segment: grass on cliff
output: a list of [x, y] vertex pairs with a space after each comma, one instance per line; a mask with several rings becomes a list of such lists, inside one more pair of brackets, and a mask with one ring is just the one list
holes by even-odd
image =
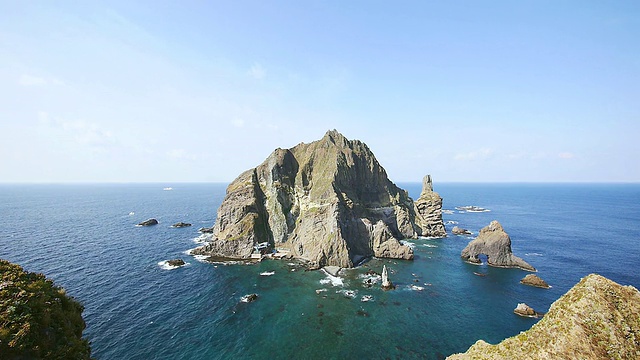
[[81, 338], [85, 323], [81, 315], [83, 307], [80, 303], [67, 296], [62, 288], [55, 286], [51, 280], [46, 279], [44, 275], [24, 271], [21, 267], [4, 260], [0, 260], [0, 358], [5, 359], [89, 359], [91, 350], [87, 340]]

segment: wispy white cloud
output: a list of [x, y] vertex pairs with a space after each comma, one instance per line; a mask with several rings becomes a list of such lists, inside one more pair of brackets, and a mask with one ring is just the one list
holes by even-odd
[[57, 130], [69, 136], [78, 144], [86, 146], [94, 150], [106, 150], [106, 148], [113, 146], [116, 142], [112, 131], [101, 128], [98, 124], [82, 120], [68, 120], [52, 116], [48, 112], [40, 111], [37, 114], [38, 121], [42, 126], [46, 126], [51, 130]]
[[266, 77], [266, 71], [262, 66], [262, 65], [258, 63], [254, 63], [250, 69], [248, 70], [247, 75], [248, 75], [253, 78], [256, 79], [260, 80]]
[[63, 85], [64, 82], [56, 78], [47, 78], [26, 74], [22, 74], [18, 80], [18, 84], [24, 86], [35, 86], [56, 85]]
[[558, 157], [562, 159], [571, 159], [575, 157], [575, 155], [573, 153], [569, 152], [562, 152], [558, 154]]
[[483, 148], [467, 153], [459, 153], [454, 156], [454, 160], [459, 161], [470, 161], [481, 160], [486, 159], [493, 155], [493, 150], [488, 148]]

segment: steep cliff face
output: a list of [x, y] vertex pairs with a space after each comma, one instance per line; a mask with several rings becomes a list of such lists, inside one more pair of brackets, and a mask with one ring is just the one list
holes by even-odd
[[413, 251], [400, 243], [398, 239], [418, 237], [423, 231], [416, 223], [416, 214], [412, 200], [405, 191], [399, 188], [389, 180], [385, 171], [365, 144], [357, 140], [349, 140], [335, 130], [326, 133], [322, 139], [308, 144], [302, 143], [290, 149], [277, 149], [259, 166], [242, 174], [229, 185], [225, 199], [219, 209], [214, 231], [208, 244], [196, 250], [196, 254], [212, 255], [236, 258], [249, 258], [255, 243], [267, 242], [276, 248], [285, 249], [295, 256], [307, 259], [321, 266], [328, 265], [351, 267], [361, 258], [371, 256], [405, 259], [413, 259]]
[[461, 252], [461, 257], [465, 260], [474, 263], [481, 263], [478, 257], [481, 253], [487, 255], [487, 260], [489, 265], [499, 267], [514, 267], [529, 271], [537, 271], [534, 267], [512, 253], [511, 245], [511, 241], [509, 236], [498, 221], [494, 220], [487, 226], [481, 229], [476, 239], [472, 240]]
[[451, 360], [475, 359], [640, 359], [640, 292], [632, 286], [622, 286], [599, 275], [591, 274], [583, 279], [558, 300], [552, 304], [548, 313], [530, 329], [515, 336], [504, 340], [496, 345], [491, 345], [481, 340], [477, 341], [466, 353], [453, 355], [447, 358]]
[[442, 199], [439, 194], [433, 191], [433, 187], [432, 180], [430, 175], [426, 175], [423, 179], [423, 185], [420, 197], [415, 201], [416, 223], [420, 230], [422, 236], [435, 237], [446, 237], [446, 232], [442, 218]]

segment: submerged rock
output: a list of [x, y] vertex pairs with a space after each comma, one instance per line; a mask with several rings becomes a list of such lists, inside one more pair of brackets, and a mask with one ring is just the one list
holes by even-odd
[[192, 224], [183, 222], [179, 222], [174, 224], [170, 227], [177, 228], [188, 227], [192, 226]]
[[469, 235], [472, 233], [466, 229], [461, 228], [457, 226], [454, 226], [452, 230], [452, 234], [457, 235]]
[[524, 277], [524, 278], [520, 280], [520, 283], [527, 285], [537, 287], [544, 288], [548, 289], [551, 286], [545, 281], [536, 275], [534, 274], [529, 274]]
[[480, 230], [479, 235], [464, 248], [461, 253], [461, 257], [465, 260], [474, 263], [481, 263], [478, 255], [483, 254], [487, 256], [487, 260], [489, 265], [497, 267], [514, 267], [529, 271], [536, 271], [536, 269], [520, 258], [512, 254], [510, 237], [504, 230], [498, 221], [494, 220], [487, 226]]
[[211, 240], [208, 244], [193, 251], [194, 254], [224, 256], [234, 258], [249, 258], [257, 243], [268, 242], [272, 247], [288, 250], [291, 255], [308, 261], [316, 267], [331, 265], [347, 268], [353, 267], [357, 260], [372, 256], [383, 258], [413, 259], [413, 250], [399, 243], [399, 239], [414, 238], [420, 235], [439, 235], [441, 199], [430, 190], [433, 205], [423, 207], [418, 217], [412, 200], [406, 191], [399, 188], [389, 180], [385, 171], [366, 144], [357, 140], [349, 140], [335, 130], [327, 132], [322, 139], [308, 144], [301, 143], [290, 149], [277, 149], [260, 165], [243, 173], [228, 186], [226, 196], [219, 209]]
[[422, 230], [420, 235], [430, 237], [446, 237], [446, 232], [442, 218], [442, 199], [439, 194], [433, 191], [433, 187], [432, 180], [430, 175], [426, 175], [423, 179], [423, 187], [420, 196], [414, 203], [416, 215], [416, 225]]
[[386, 270], [386, 265], [383, 265], [382, 278], [382, 282], [381, 286], [383, 290], [391, 290], [395, 289], [395, 287], [388, 277], [387, 268]]
[[258, 295], [254, 293], [253, 294], [249, 294], [242, 296], [241, 300], [239, 301], [247, 303], [252, 302], [258, 299]]
[[157, 225], [158, 223], [158, 222], [155, 218], [151, 218], [151, 219], [146, 220], [136, 225], [141, 226], [148, 226]]
[[592, 274], [587, 276], [551, 305], [548, 314], [530, 329], [515, 336], [506, 339], [495, 346], [479, 340], [464, 353], [453, 355], [447, 358], [451, 360], [478, 359], [637, 359], [640, 353], [640, 292], [632, 286], [622, 286], [600, 275]]

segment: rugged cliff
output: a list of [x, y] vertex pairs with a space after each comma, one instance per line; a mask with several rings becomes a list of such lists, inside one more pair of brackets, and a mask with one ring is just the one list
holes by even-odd
[[512, 253], [511, 245], [511, 241], [509, 236], [498, 221], [494, 220], [487, 226], [481, 229], [476, 239], [472, 240], [461, 252], [461, 256], [464, 260], [475, 263], [480, 263], [478, 255], [483, 254], [487, 255], [487, 260], [489, 265], [499, 267], [514, 267], [529, 271], [537, 271], [534, 267]]
[[504, 340], [495, 346], [480, 340], [470, 347], [466, 353], [449, 356], [449, 360], [477, 359], [640, 359], [640, 292], [632, 286], [622, 286], [599, 275], [591, 274], [583, 279], [558, 300], [552, 304], [548, 313], [529, 330]]
[[[277, 149], [260, 165], [243, 173], [228, 186], [226, 196], [220, 208], [209, 243], [193, 252], [197, 254], [249, 259], [255, 244], [266, 242], [275, 248], [290, 252], [294, 256], [304, 258], [320, 266], [331, 265], [350, 268], [361, 259], [370, 256], [405, 259], [413, 259], [412, 249], [399, 243], [400, 239], [416, 237], [423, 234], [420, 220], [416, 225], [416, 211], [412, 200], [407, 193], [389, 180], [386, 173], [366, 144], [357, 140], [349, 140], [334, 130], [326, 133], [322, 139], [308, 144], [302, 143], [290, 149]], [[442, 216], [425, 214], [431, 224]]]

